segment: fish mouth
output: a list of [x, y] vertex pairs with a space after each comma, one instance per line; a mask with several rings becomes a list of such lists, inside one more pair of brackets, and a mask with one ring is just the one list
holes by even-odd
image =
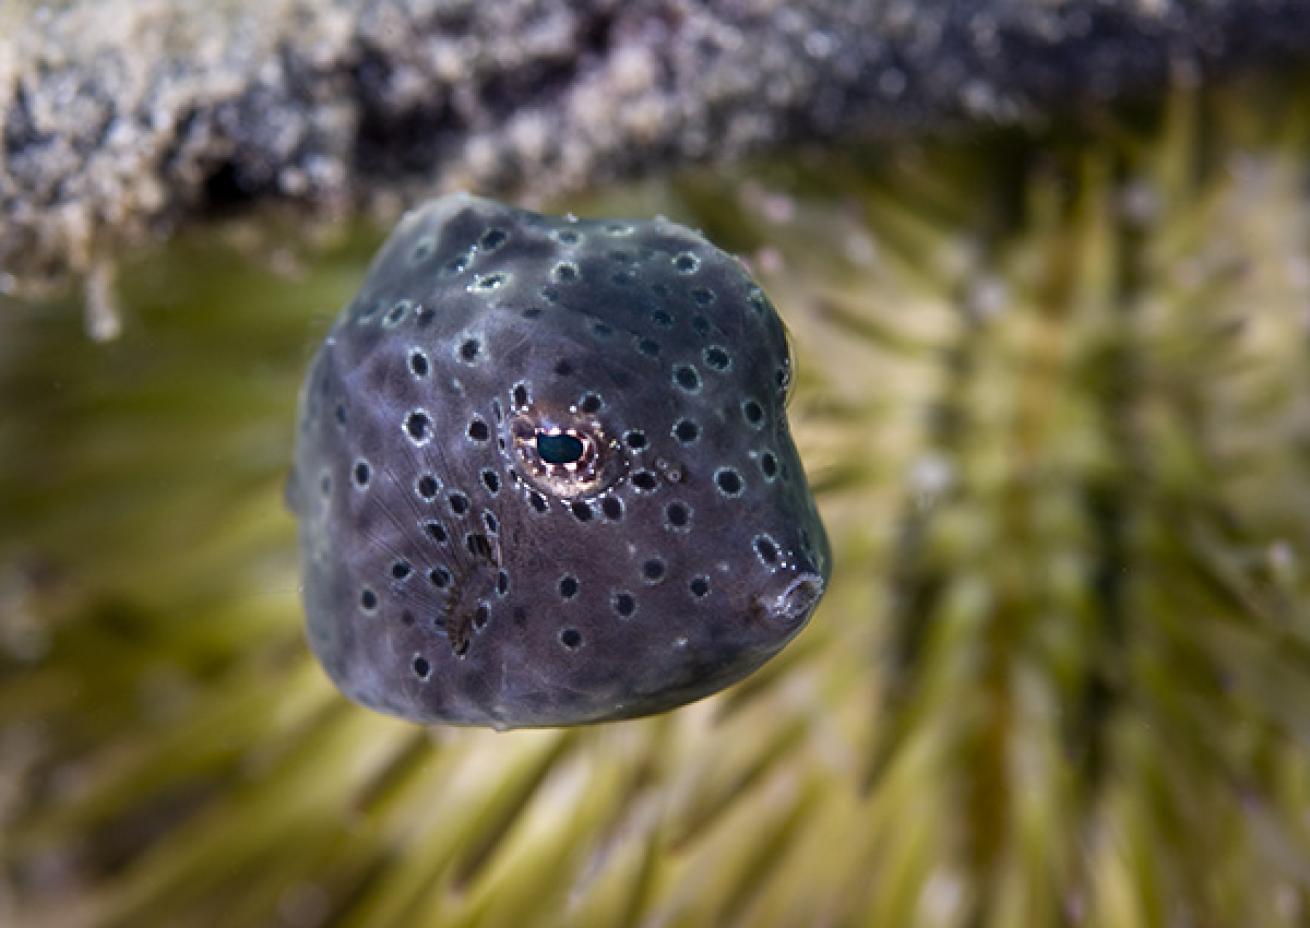
[[798, 630], [803, 625], [819, 602], [826, 588], [823, 576], [813, 572], [804, 572], [793, 577], [777, 595], [765, 595], [757, 598], [757, 605], [767, 620], [790, 632]]

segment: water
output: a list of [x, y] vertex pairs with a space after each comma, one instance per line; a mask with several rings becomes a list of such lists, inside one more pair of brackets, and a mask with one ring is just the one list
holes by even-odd
[[789, 414], [834, 543], [834, 584], [810, 627], [758, 674], [715, 698], [663, 716], [576, 731], [426, 731], [352, 707], [328, 684], [302, 641], [292, 520], [282, 505], [298, 385], [311, 350], [357, 285], [382, 229], [345, 233], [288, 274], [200, 235], [122, 268], [123, 336], [105, 345], [84, 338], [80, 304], [5, 308], [0, 325], [0, 896], [3, 915], [109, 923], [444, 924], [477, 916], [483, 924], [811, 924], [816, 912], [848, 924], [1050, 924], [1074, 911], [1101, 925], [1207, 918], [1217, 924], [1294, 924], [1305, 888], [1310, 646], [1310, 498], [1306, 134], [1295, 107], [1237, 95], [1180, 99], [1098, 141], [1000, 137], [972, 144], [811, 153], [729, 174], [699, 172], [565, 205], [581, 214], [670, 214], [751, 260], [790, 329], [798, 376]]

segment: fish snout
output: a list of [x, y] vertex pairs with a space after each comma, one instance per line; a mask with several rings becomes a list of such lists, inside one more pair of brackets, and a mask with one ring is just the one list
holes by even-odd
[[758, 596], [756, 600], [757, 608], [764, 619], [782, 631], [789, 633], [797, 631], [803, 626], [819, 602], [826, 588], [825, 579], [816, 571], [806, 566], [799, 569], [779, 574], [770, 589]]

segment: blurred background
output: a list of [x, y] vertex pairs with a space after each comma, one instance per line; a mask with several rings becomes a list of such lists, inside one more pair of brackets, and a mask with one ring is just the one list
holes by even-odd
[[[1298, 3], [648, 3], [292, 3], [18, 4], [0, 17], [0, 614], [0, 925], [1287, 926], [1310, 924], [1310, 80], [1310, 10]], [[837, 556], [833, 587], [805, 633], [762, 671], [718, 696], [656, 718], [577, 729], [515, 732], [418, 728], [358, 709], [333, 690], [303, 642], [293, 521], [282, 503], [299, 384], [308, 359], [404, 204], [455, 187], [582, 216], [671, 216], [746, 258], [791, 328], [799, 369], [790, 418]]]

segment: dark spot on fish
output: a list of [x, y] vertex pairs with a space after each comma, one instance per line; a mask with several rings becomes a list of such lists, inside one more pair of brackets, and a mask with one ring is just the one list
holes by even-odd
[[686, 364], [674, 366], [674, 380], [677, 385], [688, 392], [699, 392], [701, 385], [699, 374], [693, 366]]
[[636, 611], [637, 606], [637, 602], [634, 596], [627, 592], [620, 591], [615, 593], [612, 598], [612, 605], [615, 612], [622, 618], [626, 619], [632, 617]]
[[723, 494], [732, 497], [740, 496], [744, 490], [744, 482], [740, 474], [734, 469], [725, 467], [716, 471], [714, 477], [716, 484]]
[[712, 346], [705, 349], [702, 355], [707, 366], [716, 371], [724, 371], [728, 369], [731, 364], [731, 357], [725, 349], [717, 346]]
[[387, 313], [384, 318], [384, 324], [391, 327], [398, 325], [404, 318], [406, 314], [412, 305], [408, 300], [401, 300], [396, 303]]
[[405, 430], [413, 441], [417, 444], [425, 444], [430, 438], [429, 430], [431, 426], [431, 419], [424, 411], [414, 411], [409, 414], [405, 421]]
[[686, 530], [690, 524], [691, 516], [690, 509], [682, 502], [672, 502], [665, 508], [665, 514], [668, 526], [676, 530]]
[[681, 442], [685, 444], [689, 444], [696, 441], [699, 436], [700, 432], [699, 426], [693, 421], [688, 419], [681, 419], [674, 425], [673, 432], [674, 436]]

